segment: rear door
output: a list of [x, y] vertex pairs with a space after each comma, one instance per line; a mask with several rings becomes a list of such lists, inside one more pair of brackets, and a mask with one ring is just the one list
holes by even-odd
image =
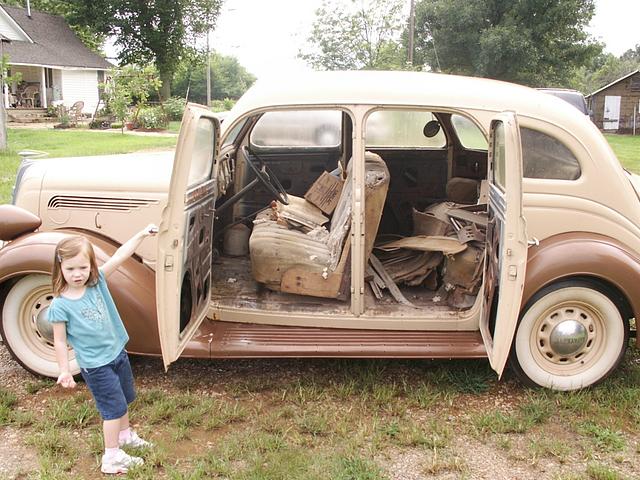
[[189, 104], [184, 113], [176, 149], [167, 205], [164, 210], [159, 228], [156, 273], [156, 299], [158, 323], [163, 360], [165, 367], [176, 360], [205, 317], [210, 299], [212, 235], [215, 202], [217, 194], [217, 187], [214, 176], [214, 160], [218, 150], [219, 122], [209, 110], [201, 106]]
[[501, 376], [505, 366], [518, 319], [524, 281], [527, 252], [527, 244], [525, 224], [522, 214], [522, 156], [520, 135], [516, 115], [511, 112], [504, 112], [492, 119], [489, 144], [489, 217], [484, 268], [484, 294], [480, 326], [482, 335], [492, 368]]

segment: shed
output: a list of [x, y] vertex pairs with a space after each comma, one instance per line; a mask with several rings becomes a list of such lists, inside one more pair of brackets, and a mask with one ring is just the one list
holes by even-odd
[[640, 70], [636, 70], [603, 87], [587, 96], [588, 103], [593, 115], [594, 122], [600, 129], [608, 132], [625, 133], [640, 133]]
[[3, 53], [8, 56], [9, 72], [12, 77], [19, 72], [22, 81], [3, 86], [5, 106], [10, 109], [33, 108], [46, 108], [51, 105], [63, 104], [68, 107], [79, 101], [84, 102], [84, 113], [93, 113], [99, 100], [98, 84], [104, 82], [105, 74], [113, 65], [100, 55], [92, 51], [82, 43], [62, 17], [24, 8], [1, 5], [0, 10], [0, 35], [11, 41], [3, 45]]

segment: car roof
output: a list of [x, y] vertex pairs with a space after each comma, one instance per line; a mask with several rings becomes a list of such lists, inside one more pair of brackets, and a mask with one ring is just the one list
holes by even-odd
[[243, 113], [280, 106], [321, 106], [361, 104], [368, 105], [394, 105], [466, 110], [472, 109], [496, 112], [510, 110], [522, 115], [548, 119], [569, 120], [575, 116], [575, 111], [564, 102], [559, 102], [555, 97], [528, 87], [490, 79], [423, 72], [392, 71], [333, 71], [329, 72], [307, 72], [293, 75], [273, 76], [258, 80], [238, 101], [225, 120], [223, 129], [231, 127], [236, 119]]
[[572, 105], [585, 115], [588, 115], [589, 113], [584, 95], [580, 92], [576, 90], [572, 89], [552, 88], [538, 88], [537, 90], [544, 92], [548, 94], [553, 95], [567, 102]]

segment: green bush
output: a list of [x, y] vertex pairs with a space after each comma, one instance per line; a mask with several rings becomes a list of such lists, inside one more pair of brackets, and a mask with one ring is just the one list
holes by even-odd
[[231, 110], [235, 104], [236, 100], [228, 98], [223, 99], [225, 100], [212, 100], [211, 105], [211, 109], [215, 112], [219, 112]]
[[139, 111], [136, 122], [136, 126], [140, 128], [152, 129], [165, 128], [168, 124], [168, 120], [166, 115], [162, 108], [158, 106], [152, 107], [144, 107]]
[[171, 97], [163, 102], [164, 109], [169, 121], [180, 121], [184, 112], [185, 106], [185, 100], [180, 97]]

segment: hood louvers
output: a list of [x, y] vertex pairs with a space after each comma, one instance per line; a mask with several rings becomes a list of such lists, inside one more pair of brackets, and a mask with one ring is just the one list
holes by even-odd
[[75, 196], [57, 195], [51, 198], [47, 204], [48, 209], [86, 209], [99, 210], [122, 211], [128, 211], [157, 204], [158, 200], [127, 198], [105, 197]]

